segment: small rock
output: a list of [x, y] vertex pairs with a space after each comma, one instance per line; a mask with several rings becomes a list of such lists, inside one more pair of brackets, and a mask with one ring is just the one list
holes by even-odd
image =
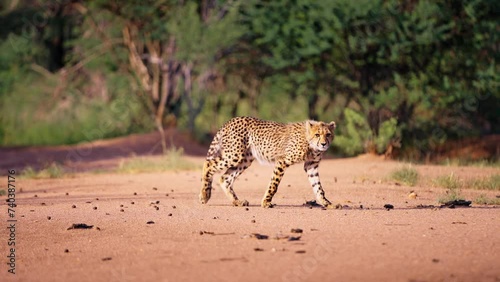
[[321, 205], [316, 202], [316, 200], [310, 200], [312, 201], [307, 201], [302, 205], [312, 207], [316, 206], [318, 207], [322, 207]]
[[172, 216], [172, 213], [169, 213], [168, 216]]
[[257, 233], [253, 233], [247, 236], [250, 238], [254, 238], [258, 240], [266, 240], [270, 237], [267, 235], [265, 235]]
[[215, 235], [215, 233], [214, 232], [204, 231], [200, 231], [200, 235], [208, 234], [211, 235]]
[[137, 195], [137, 192], [134, 192], [133, 195]]
[[301, 238], [301, 236], [294, 237], [290, 236], [287, 241], [299, 241]]
[[251, 220], [251, 223], [256, 223], [256, 221], [255, 220]]
[[69, 249], [65, 249], [64, 251], [65, 253], [69, 253]]
[[155, 224], [155, 222], [153, 221], [148, 221], [147, 224]]
[[65, 194], [66, 196], [70, 194], [66, 192]]
[[173, 209], [177, 209], [176, 208], [175, 204], [174, 206], [172, 206]]
[[433, 258], [432, 261], [433, 263], [437, 263], [441, 260], [434, 258]]
[[294, 253], [303, 254], [307, 252], [304, 250], [298, 250]]
[[291, 228], [291, 233], [303, 233], [303, 230], [299, 228], [293, 228], [292, 230]]
[[106, 257], [101, 259], [103, 261], [109, 261], [113, 259], [110, 257]]
[[97, 207], [93, 207], [94, 211], [95, 210], [99, 209]]
[[391, 204], [385, 204], [384, 207], [385, 209], [389, 211], [389, 210], [394, 209], [394, 206]]
[[278, 240], [287, 240], [291, 237], [290, 236], [281, 234], [277, 234], [274, 238], [273, 236], [273, 239]]
[[159, 204], [161, 202], [158, 200], [154, 203]]
[[47, 219], [50, 220], [51, 220], [51, 216], [48, 216]]
[[259, 252], [261, 252], [265, 250], [261, 248], [260, 248], [254, 248], [254, 251]]
[[156, 191], [157, 190], [159, 189], [155, 187], [151, 188]]
[[89, 229], [93, 228], [93, 225], [88, 225], [84, 223], [75, 223], [77, 224], [73, 224], [68, 228], [67, 229], [67, 230], [78, 229]]
[[463, 200], [453, 200], [455, 201], [451, 201], [444, 203], [446, 204], [441, 205], [440, 208], [446, 207], [451, 208], [455, 208], [456, 206], [467, 207], [471, 207], [469, 206], [473, 203], [471, 201]]

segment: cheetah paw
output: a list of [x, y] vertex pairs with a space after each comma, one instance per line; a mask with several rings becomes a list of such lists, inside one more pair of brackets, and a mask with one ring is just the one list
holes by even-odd
[[344, 207], [340, 204], [336, 204], [336, 205], [330, 203], [330, 204], [325, 205], [324, 207], [328, 209], [341, 209]]
[[210, 189], [202, 190], [199, 195], [199, 200], [201, 204], [206, 204], [209, 200], [211, 197], [211, 189], [209, 188]]
[[206, 197], [206, 195], [200, 194], [199, 196], [199, 200], [201, 204], [206, 204], [208, 202], [209, 198], [210, 197]]
[[234, 200], [233, 202], [233, 206], [249, 206], [249, 202], [246, 200]]
[[272, 208], [276, 205], [271, 203], [272, 202], [262, 202], [261, 206], [264, 208]]

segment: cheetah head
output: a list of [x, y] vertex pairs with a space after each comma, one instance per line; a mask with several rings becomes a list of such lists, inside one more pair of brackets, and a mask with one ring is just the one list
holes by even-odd
[[314, 121], [308, 120], [310, 121], [306, 121], [306, 137], [310, 147], [312, 149], [315, 151], [322, 151], [320, 152], [326, 151], [329, 147], [331, 143], [334, 138], [334, 130], [336, 126], [335, 122], [326, 123], [322, 122]]

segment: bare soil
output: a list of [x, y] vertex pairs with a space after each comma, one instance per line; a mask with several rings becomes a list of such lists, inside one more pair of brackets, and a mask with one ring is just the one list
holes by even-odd
[[[342, 204], [344, 209], [330, 210], [305, 206], [305, 202], [314, 198], [301, 164], [288, 169], [273, 201], [277, 206], [272, 209], [264, 209], [259, 206], [273, 169], [255, 163], [235, 182], [235, 190], [239, 197], [250, 202], [250, 207], [233, 207], [220, 189], [215, 189], [208, 205], [198, 204], [201, 171], [168, 171], [161, 173], [133, 174], [96, 174], [82, 173], [59, 179], [16, 179], [16, 275], [7, 273], [8, 229], [0, 227], [0, 281], [9, 281], [500, 281], [500, 207], [474, 205], [468, 208], [439, 208], [437, 200], [446, 190], [433, 187], [425, 181], [415, 187], [408, 187], [387, 179], [390, 172], [404, 164], [371, 156], [323, 160], [320, 166], [320, 176], [327, 196], [332, 202]], [[462, 178], [479, 177], [500, 173], [499, 168], [455, 167], [421, 165], [416, 167], [423, 179], [453, 173]], [[25, 153], [12, 149], [12, 155], [2, 154], [3, 166], [20, 163], [14, 159], [30, 159]], [[481, 194], [494, 198], [499, 191], [479, 191], [464, 189], [461, 193], [471, 201]], [[5, 196], [0, 196], [2, 225], [7, 226]], [[83, 167], [96, 161], [105, 162], [104, 151], [90, 161], [81, 161]], [[81, 222], [93, 227], [87, 229], [69, 228]], [[203, 157], [191, 157], [192, 161], [202, 164]], [[407, 197], [413, 189], [417, 194], [416, 200]], [[6, 186], [8, 176], [2, 176], [2, 187]], [[395, 209], [385, 210], [385, 204], [392, 204]], [[51, 151], [45, 156], [54, 157]], [[190, 149], [199, 153], [200, 148]]]

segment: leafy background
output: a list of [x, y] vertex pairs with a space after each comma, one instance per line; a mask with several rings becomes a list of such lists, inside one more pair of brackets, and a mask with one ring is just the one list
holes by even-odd
[[284, 122], [308, 119], [336, 120], [338, 130], [335, 146], [341, 155], [354, 155], [365, 152], [383, 153], [391, 146], [401, 146], [401, 155], [417, 159], [425, 158], [445, 142], [500, 133], [499, 23], [500, 2], [491, 0], [463, 1], [398, 1], [346, 0], [324, 1], [301, 0], [251, 1], [95, 0], [54, 0], [50, 1], [0, 1], [0, 118], [0, 146], [69, 144], [173, 127], [189, 132], [203, 142], [224, 122], [235, 115], [251, 115]]

